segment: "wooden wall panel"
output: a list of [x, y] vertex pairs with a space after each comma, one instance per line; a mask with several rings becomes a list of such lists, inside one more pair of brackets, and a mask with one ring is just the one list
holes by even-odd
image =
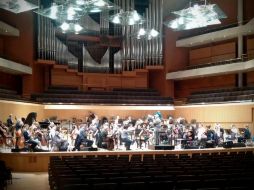
[[254, 5], [254, 1], [252, 0], [244, 0], [244, 13], [243, 11], [244, 16], [244, 20], [247, 21], [248, 21], [254, 17], [254, 13], [253, 9]]
[[247, 75], [247, 85], [250, 86], [254, 86], [254, 71], [250, 72], [248, 72]]
[[248, 38], [247, 41], [247, 54], [249, 59], [254, 59], [254, 38]]
[[181, 32], [175, 32], [165, 27], [165, 36], [163, 53], [164, 57], [165, 72], [168, 73], [168, 72], [172, 72], [184, 69], [187, 65], [188, 63], [189, 53], [189, 49], [187, 48], [177, 48], [175, 44], [179, 36], [181, 36]]
[[229, 75], [217, 76], [210, 77], [206, 77], [195, 79], [183, 80], [179, 81], [175, 81], [175, 97], [178, 98], [183, 98], [188, 96], [193, 92], [197, 91], [213, 89], [222, 88], [234, 87], [235, 85], [235, 75], [233, 74]]
[[111, 74], [89, 73], [81, 73], [77, 74], [76, 72], [71, 72], [63, 68], [64, 69], [58, 68], [59, 69], [54, 68], [56, 69], [52, 69], [51, 76], [51, 85], [55, 85], [74, 86], [80, 87], [80, 89], [86, 90], [94, 88], [109, 90], [113, 88], [148, 88], [148, 72], [145, 70], [139, 71], [125, 72], [122, 74]]
[[18, 14], [14, 14], [7, 11], [1, 10], [0, 12], [0, 16], [1, 20], [12, 26], [16, 27], [20, 32], [20, 36], [18, 37], [4, 36], [2, 38], [4, 41], [4, 56], [8, 59], [12, 60], [25, 65], [30, 65], [30, 67], [33, 63], [34, 53], [34, 22], [33, 18], [34, 13], [31, 11], [26, 12]]
[[236, 54], [234, 53], [228, 53], [230, 54], [226, 54], [214, 56], [212, 58], [212, 62], [216, 62], [220, 61], [233, 59], [236, 58]]
[[159, 92], [161, 96], [169, 97], [174, 97], [174, 81], [172, 80], [165, 80], [166, 76], [165, 72], [162, 70], [150, 70], [149, 73], [149, 87], [155, 89]]
[[236, 56], [236, 43], [234, 42], [227, 42], [227, 43], [206, 47], [195, 49], [190, 50], [189, 65], [205, 64], [206, 63], [221, 61], [235, 58]]
[[33, 71], [32, 75], [24, 75], [16, 85], [22, 84], [22, 93], [24, 97], [29, 97], [31, 93], [40, 92], [44, 90], [45, 81], [44, 72], [44, 68], [40, 66], [35, 64], [35, 50], [34, 46], [36, 45], [34, 42], [35, 35], [34, 24], [34, 18], [35, 14], [31, 11], [15, 14], [9, 12], [4, 10], [0, 10], [0, 16], [1, 20], [6, 23], [17, 28], [20, 32], [20, 37], [6, 36], [0, 36], [3, 42], [2, 55], [7, 59], [12, 60], [21, 64], [26, 65], [32, 67]]
[[80, 87], [82, 84], [82, 76], [77, 75], [77, 73], [73, 72], [66, 72], [66, 70], [64, 69], [52, 69], [51, 72], [51, 85], [60, 85], [71, 86], [75, 86]]
[[248, 124], [253, 122], [252, 114], [252, 110], [254, 107], [254, 105], [239, 105], [235, 104], [237, 105], [227, 105], [205, 106], [196, 106], [176, 107], [174, 113], [174, 117], [181, 117], [185, 118], [189, 121], [193, 120], [191, 119], [196, 119], [198, 122], [213, 123], [217, 122], [222, 123], [226, 123], [230, 126], [230, 123], [241, 123], [245, 124], [248, 123]]
[[212, 48], [210, 47], [203, 47], [205, 48], [194, 49], [190, 51], [190, 60], [200, 59], [204, 58], [208, 58], [212, 56]]
[[122, 86], [126, 88], [135, 88], [136, 78], [130, 77], [123, 77], [122, 80]]
[[33, 74], [31, 75], [27, 75], [23, 76], [23, 92], [22, 92], [24, 97], [29, 97], [30, 95], [31, 94], [35, 92], [40, 93], [41, 93], [44, 91], [45, 81], [45, 68], [43, 65], [39, 65], [33, 64]]
[[0, 89], [1, 87], [14, 90], [18, 92], [19, 93], [21, 93], [22, 89], [21, 76], [15, 75], [13, 75], [6, 73], [0, 71], [0, 78], [1, 76], [0, 85]]
[[3, 50], [4, 52], [3, 45], [3, 40], [0, 36], [0, 56], [3, 56]]
[[137, 74], [136, 78], [135, 83], [135, 88], [147, 88], [148, 86], [148, 72], [147, 70], [143, 70], [141, 71], [136, 71], [136, 76]]
[[0, 120], [4, 121], [5, 123], [8, 116], [11, 113], [18, 118], [24, 117], [26, 118], [29, 113], [32, 112], [37, 112], [37, 121], [41, 121], [45, 118], [44, 115], [44, 107], [43, 105], [35, 104], [24, 103], [20, 102], [10, 101], [6, 101], [0, 100], [0, 108], [1, 106], [0, 113]]
[[211, 55], [214, 56], [222, 55], [226, 54], [230, 54], [235, 53], [236, 49], [236, 43], [234, 42], [228, 42], [230, 43], [221, 44], [212, 46], [211, 51]]
[[247, 54], [249, 59], [253, 59], [254, 57], [254, 38], [250, 38], [252, 39], [247, 39]]
[[254, 50], [254, 38], [248, 38], [247, 41], [247, 50]]
[[189, 61], [190, 66], [191, 65], [195, 65], [204, 64], [212, 62], [212, 57], [208, 57], [206, 58], [194, 59]]
[[109, 90], [113, 88], [118, 88], [116, 87], [122, 86], [121, 76], [119, 75], [110, 75], [107, 79], [107, 83]]

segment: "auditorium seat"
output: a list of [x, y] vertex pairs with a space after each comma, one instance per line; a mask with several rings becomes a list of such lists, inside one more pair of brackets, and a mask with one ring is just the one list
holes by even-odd
[[149, 190], [150, 188], [153, 189], [168, 190], [173, 190], [174, 188], [174, 181], [168, 181], [162, 180], [164, 181], [159, 181], [155, 180], [157, 181], [150, 181], [148, 185], [149, 185]]
[[60, 187], [59, 183], [62, 179], [65, 186], [66, 185], [75, 181], [81, 179], [82, 183], [89, 184], [91, 189], [94, 184], [107, 183], [115, 183], [120, 188], [124, 187], [130, 189], [136, 185], [140, 188], [145, 188], [153, 186], [168, 189], [194, 189], [198, 188], [209, 189], [237, 189], [249, 187], [253, 187], [254, 175], [254, 159], [253, 152], [248, 151], [248, 154], [242, 154], [240, 158], [235, 156], [239, 154], [229, 154], [199, 155], [199, 157], [195, 159], [188, 157], [182, 158], [164, 159], [164, 154], [160, 155], [163, 159], [153, 160], [149, 159], [142, 161], [144, 162], [139, 161], [140, 157], [136, 160], [128, 160], [128, 156], [119, 156], [126, 159], [104, 159], [95, 157], [74, 159], [72, 158], [63, 158], [59, 160], [59, 158], [50, 158], [49, 171], [49, 182], [51, 187]]
[[148, 187], [145, 182], [129, 182], [127, 183], [121, 183], [121, 185], [119, 189], [124, 190], [147, 190], [148, 188]]
[[93, 184], [92, 189], [95, 190], [117, 190], [118, 188], [118, 184], [116, 183], [100, 183], [96, 184]]
[[188, 103], [196, 103], [223, 102], [239, 101], [246, 100], [253, 100], [254, 96], [254, 87], [245, 87], [241, 88], [237, 88], [219, 89], [209, 90], [196, 92], [192, 92], [192, 93], [188, 98]]
[[66, 184], [68, 185], [64, 185], [61, 189], [62, 190], [83, 190], [90, 189], [90, 186], [87, 184]]
[[64, 88], [58, 87], [51, 87], [43, 93], [35, 93], [31, 95], [31, 100], [46, 103], [69, 103], [102, 104], [138, 104], [142, 105], [167, 104], [172, 104], [174, 100], [170, 97], [163, 97], [159, 95], [159, 92], [153, 89], [121, 89], [123, 90], [118, 89], [110, 91], [87, 91], [83, 92], [78, 89], [73, 87], [68, 88], [62, 87]]

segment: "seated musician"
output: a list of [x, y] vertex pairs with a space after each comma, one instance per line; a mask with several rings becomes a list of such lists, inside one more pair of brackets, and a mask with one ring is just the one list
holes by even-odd
[[102, 142], [102, 146], [103, 148], [107, 148], [109, 150], [113, 150], [114, 148], [114, 141], [112, 135], [113, 135], [113, 131], [110, 127], [108, 122], [107, 122], [103, 124], [102, 127], [101, 134]]
[[251, 139], [251, 133], [249, 129], [249, 127], [247, 124], [244, 129], [244, 132], [243, 137], [245, 140], [250, 139]]
[[55, 133], [54, 138], [53, 136], [52, 142], [54, 150], [65, 151], [66, 151], [68, 147], [68, 143], [66, 139], [65, 141], [61, 136], [60, 133], [60, 129], [61, 128], [57, 127]]
[[7, 144], [6, 139], [8, 130], [8, 126], [7, 128], [2, 122], [1, 120], [0, 123], [0, 134], [2, 137], [4, 142], [3, 142], [6, 146]]
[[38, 144], [39, 144], [37, 140], [36, 142], [32, 137], [30, 132], [29, 131], [29, 127], [26, 123], [23, 127], [23, 135], [26, 143], [30, 144], [31, 145], [31, 149], [33, 152]]
[[87, 147], [91, 147], [93, 143], [93, 141], [88, 139], [87, 136], [88, 135], [87, 132], [86, 125], [82, 125], [80, 128], [79, 133], [76, 139], [75, 144], [75, 148], [74, 146], [73, 150], [80, 150], [80, 145], [85, 143]]
[[121, 141], [125, 143], [126, 150], [131, 150], [130, 147], [133, 142], [131, 139], [130, 135], [128, 134], [133, 131], [132, 129], [128, 129], [129, 127], [129, 123], [125, 123], [123, 127], [123, 130], [121, 132]]

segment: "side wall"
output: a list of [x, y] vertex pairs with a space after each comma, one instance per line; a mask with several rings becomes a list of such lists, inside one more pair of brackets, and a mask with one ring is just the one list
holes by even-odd
[[233, 74], [229, 74], [231, 75], [216, 76], [199, 78], [195, 79], [183, 80], [173, 82], [175, 83], [175, 97], [177, 98], [181, 98], [189, 96], [192, 92], [204, 90], [214, 89], [223, 88], [227, 88], [234, 87], [235, 85], [235, 75]]
[[215, 62], [232, 59], [236, 57], [236, 43], [234, 42], [227, 42], [229, 43], [225, 43], [202, 48], [195, 48], [191, 50], [190, 49], [189, 65], [195, 65], [208, 63]]
[[42, 121], [44, 118], [44, 105], [26, 103], [18, 102], [6, 101], [0, 100], [0, 120], [3, 120], [1, 121], [6, 122], [8, 115], [12, 113], [14, 117], [20, 118], [22, 117], [26, 118], [29, 113], [32, 112], [37, 112], [37, 121]]

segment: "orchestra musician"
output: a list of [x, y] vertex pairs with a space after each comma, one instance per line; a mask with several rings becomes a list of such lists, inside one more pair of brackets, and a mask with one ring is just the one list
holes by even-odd
[[36, 142], [32, 137], [31, 132], [29, 130], [29, 125], [27, 124], [26, 123], [23, 127], [23, 134], [25, 142], [30, 145], [30, 150], [33, 151], [35, 150], [35, 147], [39, 144], [37, 140]]
[[12, 114], [10, 114], [7, 119], [7, 126], [9, 129], [9, 131], [13, 131], [11, 130], [14, 124], [13, 117], [12, 119]]
[[133, 142], [131, 139], [130, 133], [134, 132], [133, 131], [133, 130], [131, 127], [129, 130], [129, 125], [131, 124], [127, 121], [126, 120], [123, 124], [123, 128], [121, 132], [121, 141], [125, 143], [126, 150], [131, 150], [130, 147]]
[[0, 135], [1, 135], [3, 139], [3, 143], [6, 145], [7, 145], [7, 141], [8, 131], [8, 127], [3, 124], [1, 120], [0, 122]]
[[153, 125], [154, 123], [154, 128], [155, 136], [154, 134], [155, 138], [155, 145], [159, 145], [160, 137], [161, 123], [161, 119], [159, 114], [157, 112], [154, 116]]
[[24, 146], [24, 140], [22, 134], [22, 128], [24, 124], [22, 120], [20, 119], [18, 119], [15, 125], [15, 132], [16, 140], [15, 147], [16, 149], [23, 148]]
[[150, 137], [151, 133], [149, 129], [148, 128], [147, 124], [146, 123], [142, 123], [141, 126], [141, 130], [139, 134], [139, 140], [140, 150], [142, 147], [142, 143], [143, 141], [146, 147], [146, 144], [150, 141], [148, 141]]
[[105, 149], [106, 147], [109, 150], [113, 150], [114, 148], [113, 132], [113, 131], [112, 127], [111, 129], [108, 122], [105, 122], [102, 126], [101, 132], [102, 146], [103, 148], [103, 143], [107, 144], [106, 145]]
[[93, 143], [93, 140], [88, 139], [88, 131], [89, 131], [86, 124], [84, 124], [80, 126], [80, 128], [78, 136], [77, 136], [73, 150], [80, 150], [81, 143], [82, 144], [84, 144], [85, 143], [87, 147], [91, 147]]

